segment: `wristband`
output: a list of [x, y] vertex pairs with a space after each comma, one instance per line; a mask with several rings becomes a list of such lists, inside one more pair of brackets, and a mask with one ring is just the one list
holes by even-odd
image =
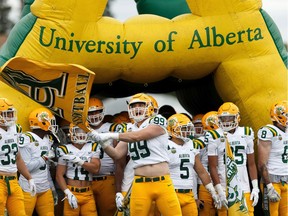
[[257, 188], [259, 188], [258, 185], [258, 181], [259, 180], [256, 179], [252, 180], [251, 184], [252, 182], [252, 187], [255, 188], [259, 189]]
[[119, 140], [119, 133], [111, 133], [111, 138], [115, 140]]
[[206, 185], [205, 186], [205, 187], [211, 194], [212, 191], [216, 191], [215, 190], [211, 182]]
[[273, 187], [272, 183], [270, 183], [266, 185], [267, 189], [271, 189]]

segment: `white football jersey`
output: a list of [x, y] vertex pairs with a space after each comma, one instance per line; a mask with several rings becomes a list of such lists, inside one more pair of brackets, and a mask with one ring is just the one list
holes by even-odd
[[258, 130], [258, 139], [266, 141], [270, 141], [273, 143], [272, 144], [268, 160], [267, 167], [269, 174], [284, 176], [282, 175], [288, 175], [288, 133], [285, 133], [278, 128], [272, 125], [266, 125]]
[[[250, 192], [249, 178], [246, 166], [247, 164], [247, 154], [251, 154], [254, 153], [254, 133], [251, 127], [237, 127], [234, 133], [232, 134], [228, 132], [227, 135], [228, 141], [231, 147], [234, 157], [234, 159], [237, 165], [239, 175], [241, 182], [242, 189], [245, 193]], [[208, 141], [208, 156], [218, 156], [218, 173], [221, 184], [226, 189], [225, 164], [225, 141], [222, 128], [215, 129], [217, 130], [206, 132], [210, 134], [205, 137]]]
[[[36, 186], [36, 192], [39, 193], [47, 191], [50, 187], [49, 183], [49, 179], [51, 179], [49, 168], [49, 166], [42, 157], [42, 155], [46, 154], [51, 148], [53, 144], [53, 138], [49, 135], [45, 135], [42, 140], [39, 136], [32, 132], [27, 132], [22, 134], [19, 140], [19, 150], [24, 161], [31, 175], [35, 182]], [[24, 191], [28, 192], [30, 191], [29, 186], [28, 180], [24, 176], [20, 175], [19, 179], [19, 183], [21, 187]]]
[[193, 189], [193, 185], [197, 184], [197, 182], [193, 183], [194, 168], [195, 160], [195, 156], [200, 152], [195, 150], [193, 144], [192, 140], [190, 140], [182, 145], [179, 145], [170, 140], [168, 142], [168, 150], [170, 161], [169, 163], [170, 175], [174, 185], [175, 189]]
[[18, 151], [18, 141], [20, 134], [21, 130], [21, 126], [17, 124], [14, 124], [16, 125], [7, 128], [7, 131], [1, 128], [0, 129], [0, 144], [1, 148], [0, 155], [0, 163], [1, 161], [0, 170], [1, 172], [12, 173], [17, 173], [16, 158]]
[[137, 131], [147, 127], [152, 124], [161, 126], [165, 131], [163, 135], [147, 140], [143, 140], [138, 142], [128, 143], [128, 150], [131, 158], [134, 162], [134, 168], [140, 167], [145, 165], [161, 163], [162, 162], [169, 162], [169, 158], [167, 150], [168, 140], [168, 134], [166, 128], [167, 124], [167, 120], [162, 116], [158, 114], [158, 115], [149, 118], [144, 121], [139, 128], [136, 124], [133, 124], [131, 128], [128, 129], [128, 131]]
[[73, 144], [64, 145], [60, 145], [57, 149], [57, 154], [59, 158], [58, 160], [58, 164], [67, 166], [66, 175], [66, 177], [70, 179], [77, 180], [92, 181], [92, 174], [85, 170], [82, 166], [75, 164], [71, 162], [67, 162], [61, 157], [66, 154], [72, 154], [79, 157], [84, 161], [86, 162], [90, 162], [92, 158], [100, 158], [100, 147], [101, 146], [96, 143], [88, 142], [80, 149], [76, 148]]

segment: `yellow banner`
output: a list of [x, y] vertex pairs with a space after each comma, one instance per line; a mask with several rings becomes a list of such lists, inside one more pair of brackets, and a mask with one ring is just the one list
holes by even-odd
[[244, 193], [241, 187], [240, 180], [236, 163], [234, 159], [234, 156], [227, 138], [225, 135], [226, 143], [226, 150], [225, 148], [226, 155], [225, 159], [226, 171], [226, 191], [228, 203], [228, 215], [239, 216], [249, 215], [247, 205], [245, 199]]
[[71, 64], [63, 64], [45, 63], [20, 57], [14, 57], [5, 63], [1, 69], [0, 79], [8, 85], [42, 105], [50, 109], [54, 114], [71, 122], [87, 130], [85, 123], [87, 117], [89, 97], [95, 74], [91, 71], [79, 65]]

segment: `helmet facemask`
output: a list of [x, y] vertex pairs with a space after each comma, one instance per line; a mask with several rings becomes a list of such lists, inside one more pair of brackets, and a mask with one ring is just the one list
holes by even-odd
[[9, 127], [15, 124], [17, 120], [17, 111], [13, 108], [9, 108], [9, 109], [4, 111], [0, 111], [0, 125], [3, 126], [7, 126]]
[[104, 117], [104, 113], [103, 109], [99, 110], [88, 111], [87, 122], [88, 120], [89, 125], [96, 126], [97, 126], [103, 121]]
[[219, 126], [223, 131], [228, 132], [238, 127], [239, 123], [238, 118], [239, 114], [233, 115], [228, 114], [226, 115], [220, 115], [218, 116], [219, 122]]
[[189, 141], [195, 134], [194, 126], [193, 126], [192, 122], [187, 123], [189, 124], [184, 125], [180, 125], [174, 128], [172, 136], [176, 137], [177, 138], [181, 139], [185, 142]]
[[[129, 105], [128, 114], [129, 112], [129, 117], [135, 121], [136, 122], [140, 122], [145, 119], [151, 116], [149, 105], [146, 101], [145, 103], [144, 101], [142, 102], [138, 102], [130, 103]], [[136, 105], [137, 103], [138, 105], [138, 106]]]
[[74, 143], [83, 145], [83, 144], [87, 143], [87, 138], [88, 140], [87, 133], [85, 131], [77, 126], [72, 125], [71, 127], [70, 125], [70, 137], [72, 142]]

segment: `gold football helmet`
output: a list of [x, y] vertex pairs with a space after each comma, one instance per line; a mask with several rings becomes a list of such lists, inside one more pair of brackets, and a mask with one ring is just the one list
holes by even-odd
[[[87, 143], [88, 137], [86, 132], [82, 129], [76, 125], [75, 126], [72, 122], [70, 125], [69, 133], [70, 131], [70, 138], [73, 143], [79, 144], [83, 145], [83, 144]], [[88, 121], [87, 123], [87, 128], [88, 126]]]
[[159, 108], [158, 103], [154, 97], [150, 95], [148, 95], [150, 98], [152, 102], [154, 109], [154, 115], [157, 115], [159, 111]]
[[168, 124], [167, 129], [169, 133], [170, 136], [173, 137], [181, 139], [185, 141], [193, 136], [195, 132], [193, 123], [191, 121], [186, 115], [182, 114], [174, 114], [168, 118]]
[[29, 124], [31, 129], [41, 129], [45, 131], [50, 131], [54, 134], [57, 133], [58, 129], [58, 125], [56, 123], [56, 119], [55, 117], [49, 109], [45, 108], [39, 108], [32, 111], [29, 116]]
[[288, 102], [285, 100], [281, 101], [280, 101], [272, 105], [270, 112], [271, 120], [274, 121], [278, 122], [278, 123], [287, 128], [288, 126]]
[[17, 112], [13, 105], [8, 99], [4, 98], [0, 98], [0, 124], [1, 126], [5, 126], [7, 127], [11, 126], [15, 124], [17, 120]]
[[195, 137], [199, 137], [205, 134], [204, 133], [202, 122], [202, 119], [204, 115], [205, 114], [198, 114], [194, 116], [193, 115], [192, 122], [194, 124], [195, 132]]
[[227, 132], [238, 127], [240, 120], [240, 113], [239, 109], [234, 103], [230, 102], [226, 102], [219, 107], [218, 112], [218, 117], [219, 127], [223, 129], [223, 130]]
[[211, 111], [207, 113], [203, 116], [202, 121], [203, 129], [206, 131], [210, 130], [214, 130], [218, 128], [219, 127], [218, 124], [218, 120], [217, 111]]
[[103, 102], [100, 99], [93, 97], [89, 99], [89, 104], [87, 120], [89, 124], [93, 126], [97, 126], [103, 121], [105, 113], [104, 110]]
[[134, 95], [133, 95], [129, 102], [128, 107], [128, 109], [129, 117], [135, 121], [135, 122], [139, 122], [153, 115], [154, 115], [154, 107], [152, 101], [149, 96], [143, 93], [139, 93]]
[[128, 111], [123, 111], [119, 113], [115, 115], [114, 114], [113, 123], [127, 123], [131, 122], [130, 118], [129, 117]]

